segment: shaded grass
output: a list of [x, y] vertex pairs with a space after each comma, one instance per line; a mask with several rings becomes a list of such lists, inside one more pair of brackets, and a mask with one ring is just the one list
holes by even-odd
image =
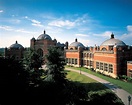
[[92, 71], [86, 68], [82, 67], [81, 68], [75, 67], [70, 67], [66, 66], [66, 67], [71, 68], [77, 70], [78, 70], [82, 69], [80, 70], [94, 75], [108, 81], [113, 84], [120, 88], [124, 89], [125, 90], [131, 94], [132, 94], [132, 83], [122, 81], [118, 79], [116, 79], [106, 76], [103, 75]]
[[81, 85], [85, 87], [87, 92], [92, 91], [97, 91], [104, 90], [111, 91], [111, 90], [107, 88], [107, 87], [95, 80], [88, 77], [84, 75], [80, 75], [80, 74], [76, 72], [68, 71], [67, 74], [67, 78], [68, 80], [76, 82], [76, 84]]

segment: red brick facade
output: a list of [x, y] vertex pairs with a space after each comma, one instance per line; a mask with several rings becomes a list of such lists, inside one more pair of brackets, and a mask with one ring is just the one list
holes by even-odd
[[16, 43], [11, 45], [9, 48], [5, 48], [5, 52], [4, 56], [7, 57], [15, 57], [15, 59], [21, 60], [19, 59], [23, 58], [24, 52], [26, 50], [22, 45], [17, 43], [17, 40]]
[[[48, 52], [48, 48], [52, 46], [59, 46], [64, 47], [65, 56], [67, 64], [68, 65], [79, 67], [81, 66], [92, 69], [99, 72], [112, 77], [116, 77], [120, 75], [123, 75], [132, 76], [132, 64], [127, 62], [128, 61], [132, 61], [132, 46], [130, 46], [126, 45], [123, 41], [116, 39], [115, 39], [113, 34], [111, 34], [111, 38], [105, 41], [99, 46], [90, 47], [86, 47], [81, 43], [76, 40], [78, 39], [75, 39], [75, 42], [74, 42], [69, 45], [68, 46], [68, 42], [65, 43], [65, 47], [61, 44], [59, 42], [58, 44], [56, 39], [52, 40], [50, 36], [44, 31], [44, 33], [40, 35], [39, 36], [37, 39], [33, 38], [30, 41], [30, 46], [31, 48], [36, 50], [39, 54], [43, 56], [47, 54]], [[5, 48], [5, 57], [14, 55], [17, 59], [21, 59], [25, 50], [25, 48], [21, 45], [16, 42], [16, 43], [12, 45], [8, 48]]]
[[[69, 45], [68, 49], [65, 49], [65, 56], [67, 60], [67, 64], [70, 65], [74, 66], [79, 67], [80, 65], [84, 67], [94, 69], [94, 70], [104, 74], [115, 78], [116, 77], [120, 75], [127, 75], [127, 62], [128, 60], [132, 60], [132, 47], [125, 45], [125, 43], [117, 39], [115, 39], [113, 34], [112, 34], [110, 39], [109, 39], [101, 44], [101, 46], [97, 46], [88, 48], [83, 48], [82, 47], [80, 51], [79, 49], [81, 48], [75, 50], [76, 49], [69, 49], [72, 47]], [[77, 45], [76, 47], [78, 47]]]
[[30, 41], [30, 46], [33, 50], [34, 49], [43, 56], [47, 54], [48, 52], [48, 50], [47, 49], [52, 46], [56, 46], [57, 41], [56, 40], [52, 40], [50, 36], [46, 34], [45, 30], [44, 33], [39, 36], [38, 39], [32, 38]]
[[127, 76], [132, 77], [132, 61], [128, 61], [127, 64]]

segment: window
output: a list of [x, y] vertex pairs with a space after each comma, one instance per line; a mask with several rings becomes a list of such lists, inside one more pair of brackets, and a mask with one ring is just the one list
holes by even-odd
[[93, 62], [91, 60], [90, 62], [90, 66], [93, 66]]
[[90, 56], [91, 59], [92, 57], [92, 53], [91, 52], [89, 56]]
[[108, 71], [108, 64], [106, 63], [104, 63], [104, 71]]
[[89, 66], [89, 61], [87, 59], [87, 66]]
[[102, 50], [103, 51], [107, 51], [107, 49], [103, 47]]
[[100, 63], [100, 70], [103, 70], [103, 63]]
[[96, 69], [99, 69], [99, 62], [96, 62]]
[[74, 64], [74, 59], [72, 57], [72, 64]]
[[86, 57], [86, 53], [85, 54], [84, 52], [83, 57]]
[[66, 58], [66, 63], [68, 63], [68, 58]]
[[111, 64], [109, 64], [109, 72], [112, 73], [113, 73], [113, 65]]
[[69, 63], [71, 63], [71, 58], [69, 58]]
[[86, 65], [86, 60], [83, 60], [84, 65]]
[[75, 64], [77, 64], [77, 59], [75, 59]]

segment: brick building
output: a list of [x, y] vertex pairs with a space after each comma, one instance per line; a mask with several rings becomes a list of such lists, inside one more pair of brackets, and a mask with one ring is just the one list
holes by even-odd
[[128, 77], [132, 77], [132, 61], [127, 61], [127, 75]]
[[20, 44], [16, 41], [16, 42], [9, 47], [7, 48], [5, 48], [5, 52], [4, 53], [5, 57], [15, 57], [15, 59], [20, 60], [22, 57], [23, 59], [24, 52], [26, 49]]
[[[64, 49], [65, 44], [63, 44], [59, 42], [58, 43], [56, 39], [52, 40], [52, 39], [48, 34], [47, 35], [45, 30], [44, 29], [44, 33], [38, 36], [38, 38], [36, 39], [33, 37], [30, 41], [30, 48], [35, 50], [42, 56], [46, 55], [48, 52], [48, 48], [54, 46]], [[24, 52], [28, 51], [28, 49], [23, 47], [21, 44], [18, 44], [17, 40], [16, 43], [11, 45], [9, 48], [5, 48], [5, 57], [9, 57], [13, 56], [17, 59], [19, 60], [23, 58]]]
[[52, 40], [52, 39], [48, 34], [47, 35], [45, 30], [44, 29], [44, 33], [38, 36], [38, 38], [36, 39], [33, 37], [30, 41], [30, 48], [34, 49], [42, 56], [46, 55], [48, 52], [48, 50], [47, 49], [52, 46], [56, 46], [57, 42], [57, 40], [56, 39]]
[[122, 41], [114, 38], [114, 34], [111, 34], [111, 38], [105, 41], [99, 46], [90, 47], [88, 48], [84, 47], [82, 43], [76, 41], [72, 43], [67, 47], [65, 49], [65, 56], [67, 61], [67, 65], [70, 65], [78, 67], [81, 66], [88, 68], [94, 69], [94, 70], [104, 74], [115, 78], [116, 77], [120, 75], [127, 75], [127, 61], [132, 60], [132, 47], [127, 45]]
[[[126, 45], [123, 41], [114, 38], [114, 34], [111, 34], [111, 38], [105, 41], [99, 46], [89, 47], [85, 47], [80, 41], [79, 43], [77, 39], [69, 45], [67, 41], [65, 44], [62, 44], [55, 39], [53, 41], [52, 38], [47, 34], [46, 33], [44, 29], [44, 33], [38, 36], [37, 40], [33, 37], [30, 41], [30, 48], [34, 49], [42, 56], [46, 55], [48, 52], [48, 48], [54, 46], [64, 48], [65, 56], [67, 64], [68, 65], [74, 66], [77, 67], [84, 67], [89, 68], [104, 74], [112, 77], [116, 77], [120, 75], [126, 75], [130, 77], [132, 77], [132, 64], [129, 62], [127, 61], [132, 61], [132, 46], [130, 46]], [[16, 41], [16, 43], [11, 45], [9, 48], [5, 48], [5, 57], [8, 57], [15, 56], [16, 59], [21, 59], [23, 56], [26, 49], [20, 44]]]
[[65, 53], [66, 61], [68, 65], [70, 65], [78, 67], [82, 66], [83, 62], [82, 64], [82, 60], [83, 56], [82, 53], [85, 48], [85, 46], [81, 43], [76, 40], [78, 39], [75, 39], [75, 42], [71, 43], [68, 47], [68, 42], [66, 42]]

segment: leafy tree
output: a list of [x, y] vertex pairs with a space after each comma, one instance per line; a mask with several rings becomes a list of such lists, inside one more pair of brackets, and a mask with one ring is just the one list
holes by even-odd
[[46, 76], [44, 80], [46, 82], [43, 85], [44, 90], [47, 90], [44, 93], [46, 101], [49, 105], [55, 104], [60, 105], [75, 105], [81, 100], [85, 100], [87, 96], [87, 94], [84, 87], [78, 86], [72, 82], [68, 81], [66, 78], [66, 71], [64, 71], [65, 60], [63, 51], [60, 49], [56, 47], [52, 47], [48, 49], [48, 54], [45, 56], [46, 60]]
[[32, 84], [35, 86], [40, 84], [38, 83], [42, 80], [41, 77], [43, 73], [43, 70], [38, 68], [41, 68], [43, 63], [43, 59], [42, 56], [39, 55], [35, 50], [31, 49], [29, 51], [24, 54], [23, 63], [24, 66], [27, 71], [28, 71], [30, 75], [29, 80], [31, 85]]
[[101, 105], [124, 105], [124, 104], [121, 100], [121, 99], [116, 96], [113, 92], [109, 91], [101, 90], [103, 91], [94, 92], [90, 91], [92, 92], [89, 92], [89, 96], [90, 102], [88, 102], [92, 105], [100, 104]]
[[66, 82], [66, 72], [64, 71], [65, 59], [62, 51], [61, 50], [61, 49], [54, 47], [50, 47], [48, 50], [48, 54], [45, 56], [46, 60], [47, 75], [45, 79], [45, 81], [47, 81], [63, 84], [63, 86]]
[[31, 69], [38, 70], [40, 67], [41, 69], [41, 67], [43, 63], [43, 59], [35, 50], [31, 49], [24, 54], [23, 64], [25, 64], [25, 68], [29, 70], [33, 70]]
[[15, 105], [17, 104], [15, 100], [18, 100], [19, 102], [23, 102], [24, 97], [22, 98], [23, 94], [24, 96], [26, 92], [25, 90], [27, 89], [28, 85], [27, 81], [28, 79], [28, 72], [24, 69], [22, 63], [18, 60], [13, 59], [15, 58], [8, 58], [0, 57], [0, 69], [1, 67], [0, 74], [0, 87], [1, 99], [0, 104], [4, 105], [8, 105], [10, 100], [10, 104], [14, 104]]

